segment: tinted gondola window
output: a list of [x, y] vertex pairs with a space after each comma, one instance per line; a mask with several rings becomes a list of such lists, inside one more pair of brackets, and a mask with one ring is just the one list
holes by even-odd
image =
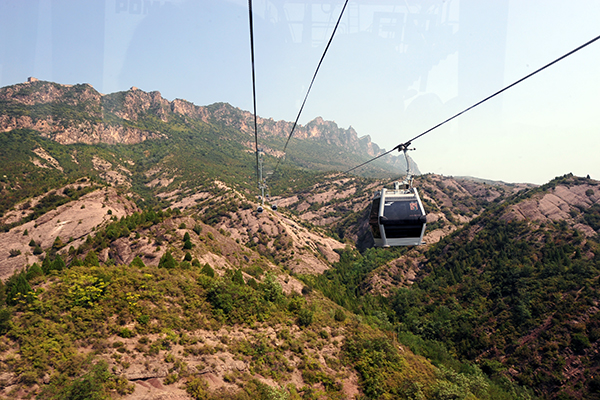
[[382, 222], [385, 230], [385, 234], [388, 239], [413, 238], [417, 238], [421, 237], [423, 226], [425, 222], [423, 218], [424, 214], [419, 206], [418, 200], [410, 199], [398, 199], [386, 201], [383, 213], [384, 217]]
[[410, 199], [412, 200], [405, 200], [387, 201], [384, 205], [384, 209], [383, 214], [385, 218], [384, 221], [391, 221], [418, 220], [423, 214], [416, 200]]

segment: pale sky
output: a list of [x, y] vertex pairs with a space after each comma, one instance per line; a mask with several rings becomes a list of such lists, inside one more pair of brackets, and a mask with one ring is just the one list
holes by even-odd
[[[318, 75], [300, 120], [302, 125], [319, 116], [370, 137], [377, 144], [389, 150], [584, 43], [600, 35], [600, 1], [467, 0], [351, 0]], [[223, 101], [250, 111], [252, 102], [247, 0], [0, 0], [0, 87], [25, 81], [30, 76], [66, 84], [89, 83], [104, 94], [136, 87], [146, 91], [158, 90], [166, 99], [183, 98], [201, 106]], [[600, 179], [600, 121], [595, 111], [600, 104], [600, 40], [501, 95], [412, 143], [417, 150], [410, 154], [422, 172], [541, 184], [566, 173]], [[294, 121], [313, 74], [343, 5], [343, 0], [253, 0], [258, 115]]]

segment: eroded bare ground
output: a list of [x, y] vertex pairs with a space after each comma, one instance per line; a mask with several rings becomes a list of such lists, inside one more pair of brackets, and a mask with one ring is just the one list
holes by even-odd
[[504, 220], [523, 220], [540, 222], [564, 220], [589, 237], [596, 235], [596, 233], [591, 227], [577, 222], [580, 214], [579, 207], [583, 208], [587, 208], [600, 201], [600, 189], [598, 185], [588, 184], [583, 184], [569, 187], [561, 185], [556, 186], [551, 192], [534, 196], [510, 207], [510, 211], [505, 214]]
[[[137, 206], [123, 195], [119, 195], [114, 188], [107, 187], [96, 190], [46, 213], [37, 219], [15, 227], [9, 231], [0, 233], [0, 279], [5, 280], [15, 272], [29, 264], [41, 261], [43, 254], [33, 255], [34, 246], [29, 244], [33, 241], [43, 249], [51, 248], [57, 237], [65, 244], [64, 253], [72, 245], [75, 249], [84, 242], [88, 236], [99, 226], [109, 221], [113, 218], [117, 219], [130, 214], [137, 210]], [[19, 251], [19, 255], [10, 255], [15, 253]], [[27, 211], [24, 215], [28, 215]]]

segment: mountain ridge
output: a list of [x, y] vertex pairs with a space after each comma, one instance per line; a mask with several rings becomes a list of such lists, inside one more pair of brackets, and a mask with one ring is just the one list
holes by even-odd
[[[64, 144], [84, 143], [133, 144], [151, 139], [165, 139], [165, 134], [135, 126], [117, 123], [119, 119], [124, 121], [137, 122], [144, 114], [156, 117], [164, 123], [176, 114], [185, 118], [197, 118], [207, 123], [217, 118], [220, 123], [253, 136], [253, 117], [251, 113], [225, 103], [217, 103], [207, 106], [198, 106], [180, 98], [170, 102], [162, 97], [159, 91], [145, 92], [135, 87], [127, 91], [101, 95], [90, 84], [64, 85], [31, 79], [27, 82], [0, 88], [0, 103], [14, 115], [3, 114], [0, 118], [0, 130], [5, 132], [15, 129], [33, 129], [40, 132], [43, 136]], [[358, 137], [358, 133], [351, 127], [347, 129], [339, 128], [335, 122], [317, 117], [304, 126], [297, 125], [293, 138], [300, 140], [316, 140], [354, 152], [374, 157], [386, 151], [372, 142], [369, 135]], [[294, 123], [257, 117], [259, 138], [287, 138]], [[397, 167], [405, 165], [403, 157], [390, 156], [387, 163]], [[76, 124], [69, 124], [69, 117], [86, 114], [84, 119]], [[74, 114], [70, 112], [65, 115], [60, 103], [77, 108]], [[411, 168], [418, 174], [418, 167], [411, 160]], [[270, 149], [272, 154], [282, 155], [281, 150]], [[29, 106], [34, 111], [24, 110], [22, 106]]]

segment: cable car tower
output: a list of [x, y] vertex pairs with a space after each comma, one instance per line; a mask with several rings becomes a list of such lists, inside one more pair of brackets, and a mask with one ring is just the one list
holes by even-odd
[[402, 183], [394, 182], [394, 190], [383, 188], [374, 194], [369, 217], [369, 223], [376, 247], [406, 246], [423, 244], [423, 238], [426, 227], [426, 214], [417, 190], [413, 185], [413, 178], [411, 173], [409, 160], [407, 152], [411, 143], [410, 142], [401, 146], [398, 150], [403, 151], [407, 166], [406, 176]]
[[259, 148], [258, 153], [259, 169], [258, 167], [259, 173], [258, 187], [261, 191], [261, 195], [258, 199], [262, 202], [261, 203], [257, 208], [257, 213], [262, 213], [264, 209], [265, 188], [266, 189], [267, 188], [266, 183], [263, 177], [263, 157], [264, 153], [261, 148], [260, 150]]
[[[261, 203], [257, 208], [257, 212], [261, 214], [264, 210], [265, 202], [265, 196], [270, 202], [270, 195], [268, 190], [268, 186], [264, 177], [263, 172], [263, 157], [264, 153], [262, 149], [258, 149], [258, 175], [259, 173], [258, 187], [261, 192], [259, 199]], [[276, 212], [278, 208], [275, 203], [271, 202], [271, 209]], [[265, 195], [265, 190], [267, 192]]]

